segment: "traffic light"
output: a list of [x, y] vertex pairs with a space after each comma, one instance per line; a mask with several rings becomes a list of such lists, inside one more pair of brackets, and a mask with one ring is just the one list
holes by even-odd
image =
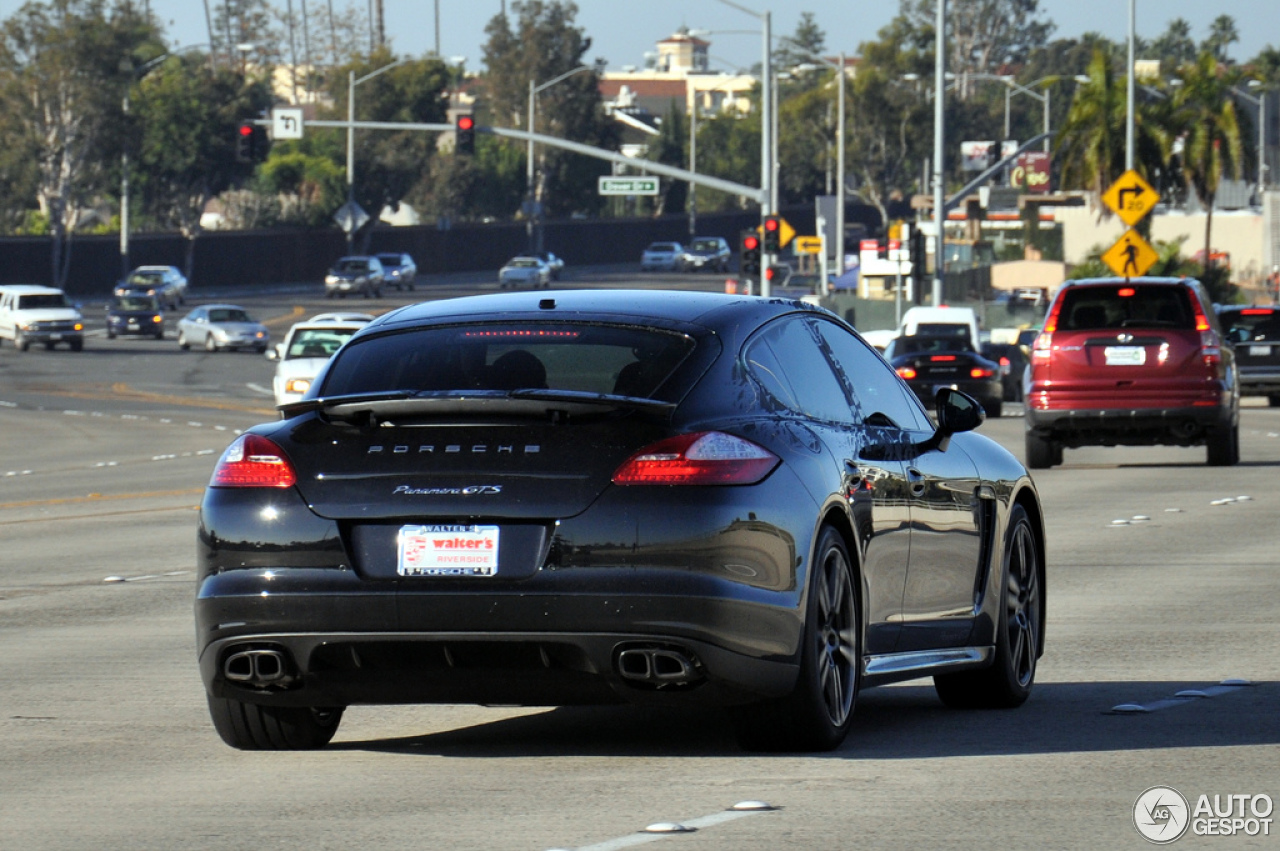
[[475, 145], [475, 121], [473, 115], [466, 114], [455, 117], [455, 153], [469, 155], [474, 153]]
[[761, 265], [761, 240], [753, 230], [746, 230], [741, 234], [739, 249], [739, 273], [743, 276], [754, 276], [759, 274]]
[[236, 145], [236, 162], [246, 163], [255, 161], [257, 152], [257, 134], [255, 126], [250, 122], [241, 122], [237, 128]]
[[770, 254], [775, 254], [779, 252], [781, 247], [780, 239], [781, 223], [780, 217], [776, 216], [767, 216], [763, 221], [763, 252]]

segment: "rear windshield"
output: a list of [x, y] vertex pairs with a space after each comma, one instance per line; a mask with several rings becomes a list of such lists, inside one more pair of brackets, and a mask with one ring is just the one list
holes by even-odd
[[368, 338], [351, 343], [334, 361], [320, 395], [331, 396], [388, 391], [437, 392], [480, 390], [548, 389], [649, 398], [695, 346], [687, 336], [646, 328], [560, 323], [515, 323], [438, 327]]
[[298, 330], [294, 335], [285, 354], [286, 359], [298, 358], [329, 357], [358, 330], [353, 328], [311, 328]]
[[366, 260], [341, 260], [334, 267], [337, 272], [360, 272], [369, 269], [369, 262]]
[[666, 253], [678, 251], [678, 245], [674, 243], [654, 243], [647, 249], [651, 252], [660, 253]]
[[64, 308], [68, 306], [63, 294], [58, 293], [50, 294], [36, 294], [19, 296], [18, 310], [55, 308]]
[[237, 309], [214, 309], [209, 311], [209, 321], [216, 323], [248, 323], [252, 321], [245, 311]]
[[949, 323], [933, 323], [921, 322], [916, 327], [916, 334], [923, 336], [942, 337], [944, 336], [966, 340], [970, 340], [971, 334], [969, 325]]
[[1113, 286], [1089, 286], [1069, 289], [1065, 292], [1058, 316], [1057, 329], [1062, 330], [1091, 330], [1136, 327], [1153, 327], [1195, 330], [1196, 322], [1187, 290], [1180, 286], [1120, 284]]
[[949, 336], [905, 336], [897, 338], [894, 342], [893, 355], [897, 356], [906, 354], [940, 352], [974, 351], [967, 332], [962, 336], [955, 335]]
[[157, 309], [157, 301], [153, 297], [145, 296], [124, 296], [117, 299], [116, 304], [118, 308], [123, 310], [146, 311], [153, 311]]
[[693, 250], [716, 251], [720, 249], [720, 244], [718, 240], [712, 239], [695, 239], [691, 246]]
[[399, 266], [401, 262], [401, 259], [399, 255], [378, 255], [378, 258], [382, 265], [387, 266]]
[[1268, 308], [1248, 308], [1248, 309], [1225, 311], [1219, 317], [1221, 323], [1224, 327], [1224, 337], [1233, 342], [1270, 341], [1280, 341], [1280, 310]]

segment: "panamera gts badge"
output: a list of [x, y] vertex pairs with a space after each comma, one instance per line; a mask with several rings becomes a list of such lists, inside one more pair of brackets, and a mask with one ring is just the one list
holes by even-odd
[[475, 485], [459, 487], [415, 487], [407, 485], [399, 485], [393, 491], [393, 495], [424, 496], [462, 496], [495, 495], [500, 494], [502, 490], [502, 485]]

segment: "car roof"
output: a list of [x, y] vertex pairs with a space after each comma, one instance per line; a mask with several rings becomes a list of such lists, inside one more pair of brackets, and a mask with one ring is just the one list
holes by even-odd
[[0, 286], [0, 291], [7, 291], [24, 294], [42, 294], [63, 293], [62, 290], [44, 285], [34, 284], [5, 284]]
[[231, 309], [240, 310], [248, 312], [243, 306], [229, 303], [214, 303], [210, 304], [200, 305], [192, 310], [199, 309], [207, 310], [222, 309]]
[[1156, 277], [1134, 277], [1130, 278], [1118, 277], [1105, 277], [1068, 280], [1062, 286], [1067, 287], [1099, 285], [1159, 284], [1168, 284], [1172, 285], [1179, 284], [1187, 285], [1198, 284], [1198, 280], [1188, 277]]
[[380, 317], [372, 325], [381, 326], [442, 320], [499, 321], [567, 321], [578, 319], [632, 321], [655, 318], [681, 323], [711, 323], [711, 314], [770, 313], [779, 314], [800, 310], [831, 315], [824, 309], [789, 298], [747, 296], [708, 292], [652, 290], [600, 290], [584, 289], [496, 293], [423, 302], [407, 306]]
[[324, 312], [316, 315], [296, 324], [305, 324], [308, 322], [368, 322], [376, 318], [373, 314], [355, 312]]

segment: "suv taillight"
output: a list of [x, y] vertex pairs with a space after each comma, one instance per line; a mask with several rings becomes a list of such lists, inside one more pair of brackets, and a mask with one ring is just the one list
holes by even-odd
[[1047, 315], [1040, 334], [1038, 334], [1032, 346], [1032, 359], [1045, 359], [1049, 357], [1052, 345], [1052, 335], [1056, 330], [1056, 326], [1063, 300], [1060, 293]]
[[753, 484], [763, 479], [780, 462], [778, 457], [755, 443], [726, 433], [712, 431], [681, 435], [651, 444], [632, 455], [613, 473], [612, 482], [618, 485], [732, 485]]
[[1216, 373], [1221, 364], [1221, 343], [1209, 322], [1198, 300], [1192, 295], [1192, 302], [1195, 314], [1196, 329], [1200, 334], [1200, 346], [1205, 367]]
[[259, 435], [247, 434], [239, 436], [224, 452], [212, 474], [210, 487], [254, 487], [285, 488], [293, 486], [296, 481], [296, 475], [291, 463], [280, 448], [272, 441]]

